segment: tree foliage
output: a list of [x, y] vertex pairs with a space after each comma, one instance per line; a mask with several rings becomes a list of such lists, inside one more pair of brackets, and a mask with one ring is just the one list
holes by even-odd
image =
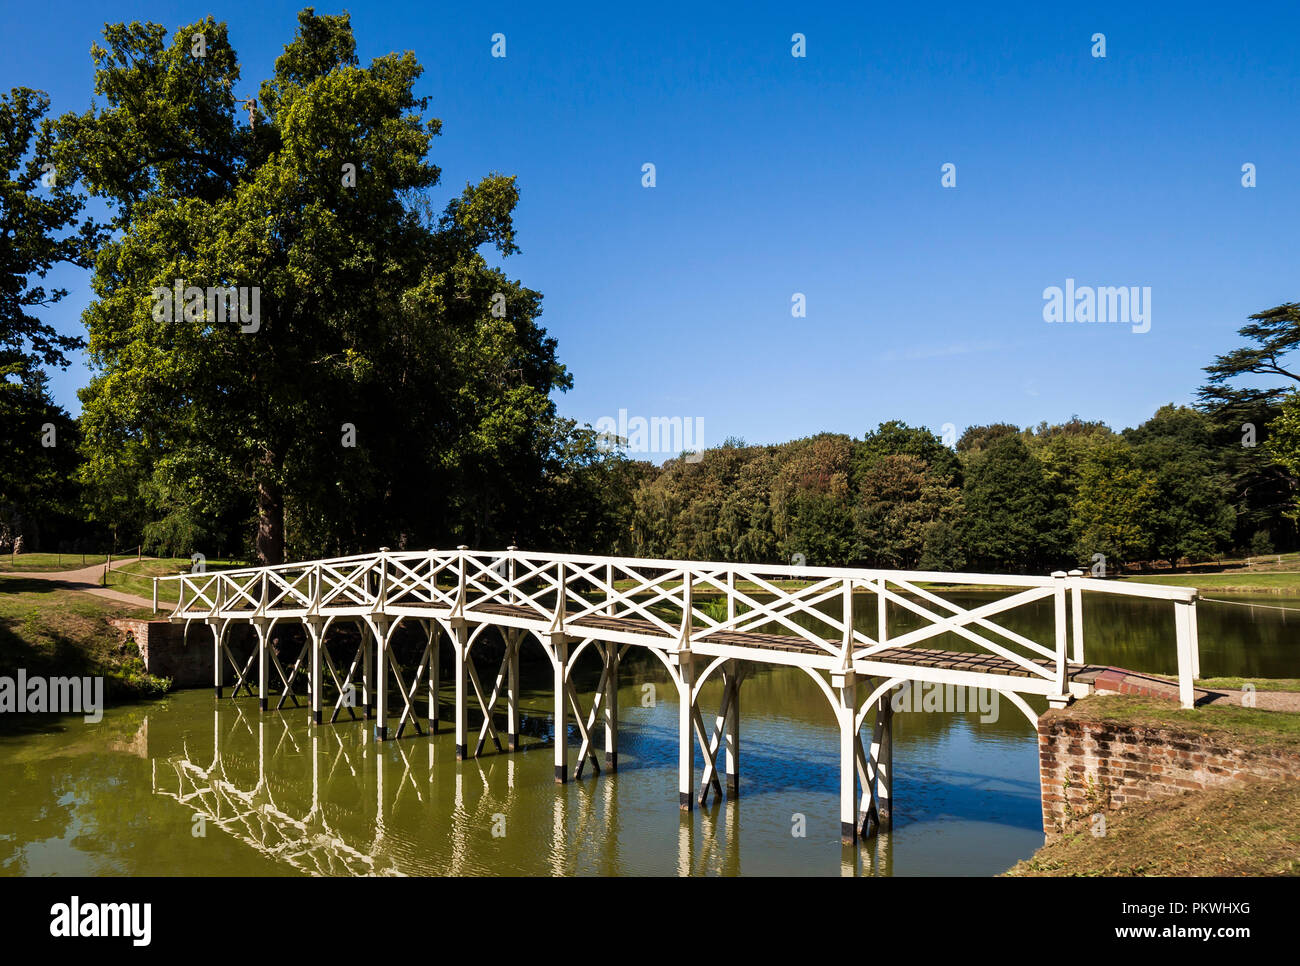
[[[542, 297], [488, 264], [483, 248], [505, 257], [517, 251], [512, 215], [519, 194], [514, 178], [492, 173], [437, 208], [433, 196], [441, 171], [427, 157], [441, 126], [413, 90], [422, 69], [411, 54], [388, 54], [360, 66], [349, 18], [303, 11], [296, 34], [252, 99], [239, 99], [240, 65], [225, 25], [208, 18], [168, 34], [159, 24], [111, 24], [94, 52], [98, 107], [59, 119], [59, 168], [110, 205], [113, 235], [96, 253], [93, 303], [85, 314], [97, 375], [84, 392], [85, 481], [108, 516], [123, 493], [148, 507], [155, 543], [175, 546], [254, 534], [256, 555], [266, 562], [372, 546], [535, 539], [547, 528], [535, 504], [542, 474], [564, 446], [550, 394], [571, 384], [539, 319]], [[234, 288], [248, 311], [236, 315], [210, 293]]]

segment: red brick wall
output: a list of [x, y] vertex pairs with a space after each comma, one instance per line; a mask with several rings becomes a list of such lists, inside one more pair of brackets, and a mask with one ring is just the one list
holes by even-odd
[[114, 619], [109, 622], [136, 643], [147, 672], [154, 675], [172, 678], [174, 688], [186, 688], [211, 686], [213, 682], [213, 653], [211, 632], [204, 624], [197, 624], [191, 628], [188, 645], [184, 639], [184, 625], [167, 622], [126, 619]]
[[1229, 746], [1222, 739], [1175, 728], [1160, 728], [1109, 721], [1091, 721], [1066, 709], [1050, 711], [1040, 717], [1038, 730], [1044, 831], [1049, 836], [1088, 821], [1093, 813], [1120, 808], [1124, 805], [1251, 778], [1300, 778], [1300, 753]]

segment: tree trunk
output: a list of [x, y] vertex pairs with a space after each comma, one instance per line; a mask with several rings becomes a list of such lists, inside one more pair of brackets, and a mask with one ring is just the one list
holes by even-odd
[[278, 479], [276, 461], [272, 453], [266, 453], [263, 459], [264, 472], [258, 486], [258, 528], [256, 540], [256, 550], [261, 565], [276, 565], [284, 562], [284, 504], [282, 487]]

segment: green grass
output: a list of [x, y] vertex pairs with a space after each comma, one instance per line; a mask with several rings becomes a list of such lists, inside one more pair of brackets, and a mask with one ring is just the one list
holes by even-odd
[[1258, 691], [1300, 692], [1300, 679], [1294, 678], [1277, 679], [1267, 678], [1219, 677], [1218, 678], [1196, 679], [1195, 686], [1215, 690], [1224, 690], [1239, 691], [1247, 684], [1251, 684]]
[[58, 588], [49, 582], [15, 576], [0, 581], [0, 672], [11, 677], [20, 667], [32, 674], [52, 675], [105, 676], [105, 693], [111, 701], [155, 696], [169, 689], [170, 681], [146, 675], [135, 645], [123, 641], [120, 634], [107, 622], [110, 617], [148, 617], [148, 610], [134, 610], [82, 592]]
[[1192, 587], [1199, 589], [1224, 592], [1300, 594], [1300, 573], [1265, 572], [1246, 571], [1218, 574], [1128, 574], [1122, 579], [1146, 583]]
[[11, 554], [0, 555], [0, 572], [20, 573], [25, 572], [52, 572], [74, 570], [95, 565], [103, 565], [106, 561], [106, 555], [102, 554], [46, 553], [26, 553], [15, 556]]
[[[108, 572], [107, 588], [130, 594], [146, 599], [152, 599], [153, 587], [152, 577], [170, 576], [182, 572], [188, 573], [193, 565], [190, 558], [151, 558], [140, 561], [134, 561]], [[178, 599], [179, 581], [163, 581], [158, 584], [158, 597], [160, 604], [164, 602], [174, 604]], [[211, 570], [226, 569], [247, 566], [240, 562], [225, 560], [216, 561], [208, 560], [205, 565]]]
[[[1047, 713], [1092, 720], [1184, 731], [1217, 739], [1226, 744], [1287, 749], [1300, 752], [1300, 713], [1246, 708], [1230, 705], [1212, 705], [1189, 709], [1183, 709], [1166, 700], [1125, 695], [1094, 695], [1076, 702], [1064, 711]], [[1266, 690], [1261, 683], [1256, 683], [1260, 690]]]
[[[1194, 685], [1199, 688], [1220, 691], [1239, 691], [1247, 684], [1251, 684], [1258, 692], [1300, 692], [1300, 678], [1278, 678], [1216, 677], [1195, 679]], [[1174, 675], [1151, 675], [1175, 683], [1179, 680]]]
[[1300, 780], [1243, 783], [1136, 804], [1106, 815], [1105, 835], [1093, 835], [1091, 828], [1061, 836], [1005, 873], [1010, 876], [1275, 876], [1300, 874]]

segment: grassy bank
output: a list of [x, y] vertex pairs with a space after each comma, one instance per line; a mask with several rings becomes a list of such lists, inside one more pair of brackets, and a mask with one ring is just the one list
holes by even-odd
[[[1266, 747], [1300, 751], [1300, 713], [1247, 708], [1231, 705], [1213, 705], [1189, 709], [1183, 709], [1166, 700], [1126, 695], [1094, 695], [1072, 705], [1068, 712], [1071, 717], [1185, 731], [1214, 738], [1226, 744], [1244, 747]], [[1259, 690], [1271, 690], [1269, 678], [1255, 682]]]
[[1106, 816], [1104, 835], [1094, 835], [1089, 828], [1063, 836], [1005, 873], [1011, 876], [1267, 876], [1300, 875], [1300, 780], [1245, 783], [1138, 804]]
[[[1007, 872], [1013, 876], [1066, 876], [1285, 875], [1300, 874], [1300, 780], [1249, 781], [1133, 804], [1105, 814], [1104, 835], [1095, 835], [1089, 823], [1057, 838]], [[1163, 700], [1121, 695], [1097, 695], [1077, 702], [1063, 714], [1072, 718], [1193, 734], [1230, 747], [1300, 753], [1300, 713], [1218, 705], [1185, 710]], [[1259, 690], [1291, 690], [1295, 679], [1252, 681]], [[1227, 687], [1238, 679], [1208, 679]]]
[[113, 702], [153, 696], [166, 692], [170, 682], [146, 674], [134, 644], [124, 643], [107, 619], [120, 616], [147, 616], [147, 611], [125, 612], [121, 606], [88, 594], [58, 588], [40, 580], [9, 577], [0, 582], [0, 673], [11, 677], [21, 667], [31, 675], [62, 676], [104, 676], [106, 697]]
[[[193, 562], [188, 558], [151, 558], [126, 564], [109, 572], [107, 582], [109, 588], [147, 599], [152, 599], [154, 577], [170, 576], [183, 572], [189, 573]], [[178, 598], [179, 581], [165, 581], [158, 584], [158, 598], [160, 603], [175, 603]], [[220, 560], [206, 562], [207, 569], [216, 570], [247, 566], [236, 561]]]

